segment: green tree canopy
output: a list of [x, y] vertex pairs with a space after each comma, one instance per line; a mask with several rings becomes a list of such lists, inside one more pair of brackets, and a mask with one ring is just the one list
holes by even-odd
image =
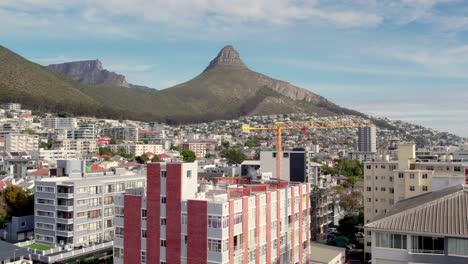
[[113, 155], [113, 154], [110, 148], [108, 147], [99, 147], [99, 155]]
[[140, 156], [135, 157], [135, 159], [138, 163], [143, 164], [147, 163], [149, 161], [149, 157], [145, 154], [143, 154]]
[[247, 158], [245, 154], [244, 155], [241, 148], [236, 148], [232, 147], [234, 148], [230, 148], [224, 152], [224, 156], [227, 160], [229, 164], [241, 164], [244, 160], [248, 159]]
[[161, 160], [158, 155], [154, 155], [151, 159], [151, 162], [161, 162]]
[[29, 215], [33, 214], [34, 210], [34, 196], [27, 192], [19, 186], [9, 186], [1, 193], [4, 199], [9, 208], [8, 213], [12, 216], [22, 216]]
[[183, 158], [183, 161], [186, 162], [194, 162], [196, 160], [196, 156], [194, 152], [193, 151], [188, 149], [185, 149], [181, 151], [180, 154]]

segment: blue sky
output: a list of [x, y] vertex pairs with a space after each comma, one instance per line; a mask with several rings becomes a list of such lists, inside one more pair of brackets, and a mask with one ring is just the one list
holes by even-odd
[[468, 0], [231, 0], [227, 1], [219, 0], [108, 0], [104, 1], [82, 0], [1, 0], [0, 5], [0, 43], [27, 58], [41, 64], [99, 58], [107, 69], [126, 75], [129, 82], [162, 89], [190, 79], [200, 73], [223, 45], [232, 44], [239, 51], [244, 62], [252, 69], [292, 83], [320, 94], [339, 104], [370, 114], [408, 121], [468, 137]]

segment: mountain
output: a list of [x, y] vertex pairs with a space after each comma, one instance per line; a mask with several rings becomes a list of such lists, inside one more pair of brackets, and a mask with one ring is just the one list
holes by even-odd
[[321, 96], [283, 81], [278, 80], [250, 70], [241, 59], [239, 53], [231, 46], [225, 46], [200, 74], [187, 82], [159, 91], [133, 85], [127, 83], [124, 76], [105, 70], [99, 60], [67, 63], [45, 67], [29, 61], [0, 45], [0, 102], [19, 102], [35, 110], [48, 111], [68, 111], [78, 115], [93, 115], [98, 117], [121, 118], [152, 121], [164, 121], [170, 123], [189, 123], [210, 121], [218, 119], [229, 119], [247, 115], [281, 114], [288, 113], [307, 113], [321, 116], [346, 114], [363, 115], [355, 111], [340, 107]]
[[[231, 46], [225, 46], [209, 64], [203, 72], [193, 79], [181, 84], [160, 91], [160, 94], [166, 97], [180, 100], [180, 109], [183, 115], [208, 116], [214, 119], [231, 118], [247, 115], [256, 115], [298, 112], [321, 115], [349, 114], [360, 115], [360, 113], [340, 107], [321, 96], [283, 81], [278, 80], [250, 70], [241, 59], [238, 52]], [[187, 117], [180, 116], [180, 120]]]
[[95, 60], [77, 61], [69, 62], [58, 64], [51, 64], [47, 66], [48, 68], [58, 72], [80, 83], [91, 85], [101, 85], [120, 86], [130, 88], [153, 89], [145, 86], [137, 85], [128, 83], [125, 76], [108, 70], [103, 68], [102, 62], [97, 59]]

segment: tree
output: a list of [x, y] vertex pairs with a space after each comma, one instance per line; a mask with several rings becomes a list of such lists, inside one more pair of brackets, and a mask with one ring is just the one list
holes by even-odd
[[161, 162], [161, 160], [158, 155], [154, 155], [151, 159], [151, 162]]
[[180, 153], [180, 148], [178, 146], [172, 145], [171, 144], [170, 150], [171, 150], [179, 151]]
[[191, 150], [187, 149], [185, 149], [181, 151], [180, 154], [183, 158], [183, 161], [186, 162], [194, 162], [196, 158], [196, 157], [195, 153]]
[[332, 195], [334, 203], [340, 206], [340, 208], [346, 212], [348, 214], [357, 212], [359, 210], [363, 207], [363, 197], [361, 192], [355, 189], [351, 189], [345, 188], [341, 186], [337, 186], [332, 188]]
[[138, 163], [143, 164], [147, 163], [149, 161], [149, 157], [145, 154], [140, 155], [142, 156], [137, 156], [135, 159]]
[[117, 143], [114, 137], [110, 137], [109, 145], [110, 144], [117, 144]]
[[211, 153], [207, 153], [205, 156], [206, 159], [215, 158], [215, 154]]
[[339, 159], [337, 162], [336, 168], [339, 174], [343, 175], [347, 177], [356, 176], [360, 178], [364, 177], [363, 176], [363, 166], [359, 161], [347, 159]]
[[7, 173], [7, 172], [2, 170], [1, 172], [0, 170], [0, 175], [6, 175]]
[[243, 154], [242, 150], [239, 148], [230, 148], [224, 152], [224, 156], [227, 160], [229, 164], [240, 164], [247, 158], [245, 154]]
[[33, 214], [34, 208], [34, 196], [27, 192], [19, 186], [8, 186], [2, 193], [5, 201], [9, 208], [9, 214], [13, 216], [22, 216], [29, 215]]
[[338, 173], [336, 169], [332, 168], [327, 165], [324, 165], [322, 168], [322, 173], [325, 175], [337, 175]]
[[33, 129], [29, 128], [27, 128], [27, 130], [26, 128], [24, 132], [30, 135], [34, 135], [36, 133]]
[[99, 155], [113, 155], [113, 154], [110, 148], [108, 147], [99, 147], [98, 151]]
[[39, 148], [44, 148], [42, 149], [48, 150], [52, 148], [53, 144], [54, 143], [52, 139], [47, 139], [47, 141], [41, 141], [39, 144]]
[[5, 113], [6, 118], [13, 118], [13, 116], [9, 111]]
[[258, 141], [254, 141], [251, 140], [247, 141], [244, 143], [244, 147], [245, 146], [249, 148], [259, 147], [260, 145]]

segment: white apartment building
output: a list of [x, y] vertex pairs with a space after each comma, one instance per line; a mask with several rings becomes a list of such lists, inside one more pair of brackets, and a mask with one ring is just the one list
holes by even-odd
[[140, 156], [145, 153], [150, 152], [154, 153], [156, 155], [162, 154], [164, 149], [162, 145], [156, 144], [118, 144], [116, 145], [108, 145], [109, 148], [114, 152], [123, 151], [128, 154], [130, 154], [136, 156]]
[[97, 142], [96, 140], [76, 139], [62, 139], [64, 140], [54, 142], [54, 144], [53, 148], [56, 149], [61, 149], [65, 151], [76, 151], [77, 155], [82, 156], [80, 155], [89, 154], [93, 154], [97, 153], [98, 149]]
[[83, 174], [75, 173], [69, 177], [56, 177], [44, 179], [35, 182], [35, 238], [37, 243], [54, 246], [59, 245], [86, 246], [114, 240], [114, 196], [130, 188], [144, 187], [146, 183], [146, 178], [144, 174], [136, 174], [123, 170], [124, 171], [88, 174]]
[[101, 135], [109, 136], [118, 141], [134, 141], [134, 142], [138, 141], [138, 129], [135, 127], [110, 127], [112, 128], [107, 128], [103, 129]]
[[7, 103], [2, 105], [3, 108], [9, 111], [20, 111], [21, 109], [21, 104], [17, 103]]
[[74, 118], [69, 117], [65, 118], [55, 117], [47, 117], [49, 118], [45, 118], [41, 119], [41, 125], [46, 128], [53, 129], [57, 129], [72, 130], [76, 128], [77, 126], [77, 120]]
[[31, 153], [31, 157], [35, 159], [39, 159], [47, 161], [65, 160], [74, 159], [78, 159], [80, 155], [77, 154], [79, 153], [75, 150], [55, 149], [47, 150], [42, 148]]
[[15, 133], [5, 134], [5, 151], [8, 152], [26, 152], [31, 151], [38, 150], [39, 144], [38, 136], [36, 135], [24, 134]]
[[[394, 161], [387, 159], [379, 161], [369, 161], [364, 163], [364, 213], [365, 223], [369, 223], [377, 216], [381, 214], [385, 214], [396, 202], [430, 192], [465, 183], [468, 173], [468, 163], [464, 163], [459, 161], [454, 161], [446, 158], [433, 161], [421, 161], [416, 158], [416, 149], [414, 143], [401, 143], [398, 147], [398, 160]], [[370, 253], [371, 249], [370, 232], [366, 237], [366, 252]]]

